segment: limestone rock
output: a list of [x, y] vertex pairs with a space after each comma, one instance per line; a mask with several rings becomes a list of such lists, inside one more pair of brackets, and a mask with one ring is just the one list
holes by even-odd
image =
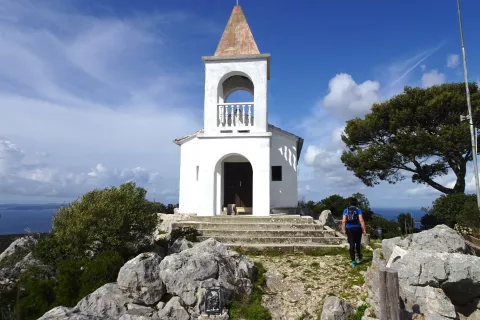
[[326, 298], [324, 303], [322, 312], [321, 316], [321, 320], [347, 320], [349, 316], [355, 313], [355, 308], [350, 304], [334, 296], [330, 296]]
[[165, 287], [160, 277], [160, 264], [162, 259], [157, 253], [143, 253], [128, 262], [120, 269], [117, 279], [118, 286], [127, 297], [131, 298], [134, 303], [152, 305], [160, 301], [165, 291]]
[[101, 287], [89, 295], [88, 295], [80, 301], [75, 308], [79, 310], [82, 314], [102, 318], [110, 318], [117, 319], [127, 312], [126, 305], [129, 301], [115, 283], [110, 283]]
[[336, 224], [332, 214], [330, 210], [325, 210], [323, 211], [322, 211], [318, 219], [318, 224], [320, 225], [327, 226], [333, 229], [336, 229]]
[[176, 240], [175, 241], [168, 249], [168, 255], [176, 253], [180, 253], [182, 251], [189, 249], [193, 247], [193, 243], [183, 238], [180, 238]]
[[79, 311], [74, 309], [63, 307], [57, 307], [45, 313], [42, 317], [41, 317], [37, 320], [93, 320], [100, 319], [100, 318], [92, 316], [88, 316], [77, 312]]
[[187, 307], [189, 311], [199, 315], [203, 312], [203, 297], [206, 290], [211, 287], [221, 287], [226, 301], [235, 295], [241, 295], [251, 287], [251, 280], [243, 276], [251, 274], [250, 265], [242, 259], [236, 259], [230, 255], [226, 247], [222, 244], [213, 239], [209, 239], [196, 245], [192, 248], [183, 251], [177, 254], [170, 255], [164, 258], [160, 265], [161, 272], [160, 276], [166, 287], [168, 293], [180, 297], [183, 304]]
[[127, 304], [127, 312], [126, 314], [134, 316], [139, 316], [150, 317], [154, 314], [155, 310], [152, 308], [145, 306], [134, 304]]
[[386, 259], [389, 259], [395, 246], [398, 246], [404, 249], [413, 250], [428, 250], [437, 252], [456, 253], [463, 253], [467, 252], [467, 247], [464, 239], [457, 231], [445, 225], [438, 225], [431, 229], [414, 234], [404, 239], [398, 237], [390, 239], [386, 239], [382, 241], [382, 248]]
[[[154, 317], [149, 317], [140, 315], [124, 314], [118, 319], [121, 320], [152, 320], [153, 318]], [[155, 319], [156, 319], [160, 320], [159, 319], [156, 315]]]
[[400, 244], [402, 240], [400, 237], [395, 237], [397, 238], [383, 239], [381, 245], [382, 243], [382, 249], [383, 251], [384, 257], [387, 261], [389, 259], [395, 247], [396, 246]]
[[448, 309], [452, 309], [453, 305], [465, 305], [470, 303], [480, 296], [480, 257], [455, 253], [440, 253], [432, 251], [421, 251], [415, 250], [407, 253], [404, 257], [392, 264], [392, 268], [398, 270], [400, 286], [405, 291], [401, 298], [407, 300], [406, 305], [412, 306], [409, 302], [415, 300], [412, 295], [417, 295], [418, 288], [429, 286], [435, 288], [439, 288], [451, 302]]
[[[30, 252], [33, 247], [37, 242], [37, 240], [31, 236], [27, 236], [18, 239], [11, 243], [8, 248], [3, 251], [0, 255], [0, 261], [4, 260], [3, 259], [18, 253], [23, 250], [26, 251]], [[24, 256], [28, 253], [26, 253], [22, 256]]]
[[163, 320], [187, 320], [191, 319], [189, 314], [182, 305], [181, 300], [179, 297], [172, 297], [166, 304], [163, 309], [158, 312], [158, 317]]

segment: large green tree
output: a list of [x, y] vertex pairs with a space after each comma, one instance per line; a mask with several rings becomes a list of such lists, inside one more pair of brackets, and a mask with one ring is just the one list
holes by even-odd
[[[472, 160], [472, 154], [469, 128], [467, 122], [460, 122], [460, 116], [467, 114], [465, 86], [463, 83], [451, 83], [427, 88], [404, 87], [404, 92], [384, 102], [372, 105], [372, 111], [363, 118], [356, 118], [348, 121], [342, 139], [348, 148], [342, 155], [341, 159], [345, 166], [368, 186], [372, 186], [384, 181], [395, 183], [406, 178], [407, 174], [411, 176], [413, 182], [428, 185], [446, 194], [465, 192], [465, 179], [467, 163]], [[472, 107], [475, 111], [480, 105], [480, 92], [476, 83], [470, 83], [469, 87], [471, 94]], [[453, 187], [449, 187], [434, 180], [447, 174], [451, 169], [456, 176], [456, 181]]]

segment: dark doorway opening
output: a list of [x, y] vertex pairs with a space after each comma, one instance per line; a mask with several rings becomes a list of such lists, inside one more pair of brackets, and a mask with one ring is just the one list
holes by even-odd
[[252, 207], [253, 191], [253, 170], [251, 164], [248, 162], [224, 162], [224, 200], [223, 207], [227, 207], [228, 204], [234, 204], [238, 207]]

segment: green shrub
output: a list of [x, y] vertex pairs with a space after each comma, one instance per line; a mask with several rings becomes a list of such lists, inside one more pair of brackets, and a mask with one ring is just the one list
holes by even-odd
[[55, 306], [60, 305], [72, 307], [82, 298], [104, 284], [115, 281], [119, 270], [125, 261], [148, 249], [151, 244], [151, 236], [157, 224], [157, 217], [154, 206], [146, 199], [146, 189], [138, 188], [132, 181], [116, 187], [94, 190], [87, 193], [79, 199], [57, 210], [53, 220], [52, 233], [47, 237], [40, 240], [33, 250], [33, 255], [53, 270], [56, 282], [45, 276], [33, 277], [30, 271], [22, 280], [22, 292], [15, 306], [15, 313], [22, 319], [36, 319]]
[[171, 231], [170, 238], [170, 244], [173, 244], [176, 240], [180, 238], [184, 238], [189, 241], [194, 242], [198, 242], [197, 238], [200, 234], [197, 230], [197, 229], [190, 227], [179, 227], [181, 228], [176, 228]]
[[364, 314], [366, 310], [369, 306], [368, 304], [363, 304], [363, 305], [359, 307], [356, 311], [356, 313], [348, 318], [348, 320], [361, 320], [364, 315]]
[[432, 207], [427, 209], [426, 208], [422, 209], [429, 214], [435, 216], [438, 224], [445, 224], [452, 228], [453, 228], [457, 225], [461, 229], [471, 230], [473, 233], [478, 234], [480, 229], [480, 214], [477, 206], [476, 195], [472, 194], [455, 193], [453, 194], [443, 195], [438, 198], [432, 203]]
[[15, 318], [24, 320], [37, 319], [50, 309], [54, 307], [55, 295], [55, 284], [44, 269], [36, 267], [32, 267], [20, 276], [18, 287], [19, 297], [18, 302], [14, 309]]
[[112, 251], [117, 252], [125, 259], [131, 258], [139, 251], [148, 245], [157, 223], [157, 216], [150, 203], [146, 198], [146, 190], [138, 187], [132, 181], [115, 187], [94, 190], [87, 193], [81, 198], [57, 210], [53, 220], [52, 232], [49, 240], [44, 242], [39, 255], [49, 261], [61, 259], [82, 259], [88, 251], [95, 253], [105, 251]]
[[108, 283], [115, 282], [117, 278], [119, 270], [124, 265], [124, 261], [118, 253], [114, 252], [103, 252], [92, 260], [85, 264], [81, 278], [81, 286], [79, 298], [81, 298], [91, 293], [100, 287]]

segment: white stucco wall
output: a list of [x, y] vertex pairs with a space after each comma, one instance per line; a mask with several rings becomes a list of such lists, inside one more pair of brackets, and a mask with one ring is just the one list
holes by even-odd
[[[255, 216], [268, 216], [270, 212], [270, 145], [271, 133], [266, 132], [255, 135], [226, 137], [225, 135], [215, 137], [199, 134], [199, 136], [183, 144], [181, 154], [180, 192], [179, 213], [196, 213], [202, 216], [219, 215], [222, 209], [222, 192], [223, 188], [222, 177], [222, 161], [232, 155], [240, 155], [248, 159], [252, 166], [253, 172], [253, 203], [252, 210]], [[199, 165], [199, 180], [196, 181], [196, 165]]]
[[266, 58], [258, 58], [260, 59], [234, 60], [221, 60], [205, 61], [205, 90], [204, 113], [204, 125], [205, 135], [219, 133], [223, 128], [217, 126], [218, 113], [217, 108], [217, 103], [223, 103], [223, 92], [221, 84], [230, 77], [236, 75], [242, 75], [247, 77], [253, 82], [254, 88], [254, 127], [249, 128], [251, 132], [267, 132], [267, 71], [268, 63]]
[[[200, 155], [198, 145], [198, 139], [195, 138], [181, 145], [180, 158], [180, 171], [179, 194], [179, 211], [183, 213], [196, 213], [198, 208], [197, 192], [199, 183], [197, 180], [197, 167], [199, 163], [199, 159]], [[201, 178], [199, 172], [199, 180]]]
[[282, 181], [271, 181], [271, 189], [270, 193], [271, 199], [271, 205], [273, 208], [278, 207], [296, 207], [298, 202], [297, 168], [296, 162], [296, 156], [297, 152], [296, 147], [296, 139], [274, 129], [272, 130], [271, 149], [270, 153], [271, 161], [271, 166], [282, 166]]

